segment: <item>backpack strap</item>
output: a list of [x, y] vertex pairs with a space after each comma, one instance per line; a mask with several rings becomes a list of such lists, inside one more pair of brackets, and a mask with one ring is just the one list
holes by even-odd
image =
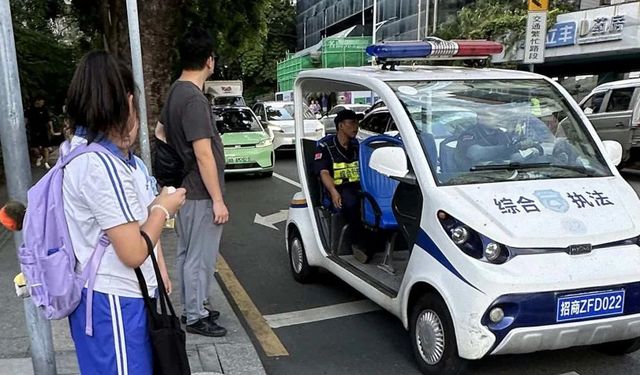
[[86, 335], [91, 336], [93, 335], [92, 319], [92, 313], [93, 291], [98, 269], [106, 249], [110, 243], [110, 241], [107, 235], [103, 234], [100, 238], [97, 248], [94, 251], [89, 261], [82, 273], [83, 280], [87, 280], [87, 291], [86, 314], [86, 320], [85, 331]]

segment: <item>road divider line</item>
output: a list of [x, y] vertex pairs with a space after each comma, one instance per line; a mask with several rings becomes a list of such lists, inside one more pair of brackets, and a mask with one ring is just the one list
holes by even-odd
[[284, 176], [277, 173], [273, 173], [273, 177], [275, 177], [296, 187], [301, 188], [301, 184]]
[[298, 311], [263, 316], [267, 323], [272, 328], [278, 328], [308, 323], [343, 317], [381, 310], [379, 306], [368, 300], [362, 300], [351, 302], [316, 308]]
[[289, 354], [287, 350], [265, 320], [223, 257], [220, 255], [218, 258], [218, 273], [224, 285], [247, 322], [261, 346], [266, 356], [271, 357], [288, 356]]
[[581, 375], [577, 373], [578, 372], [572, 371], [570, 372], [565, 373], [561, 374], [558, 375]]

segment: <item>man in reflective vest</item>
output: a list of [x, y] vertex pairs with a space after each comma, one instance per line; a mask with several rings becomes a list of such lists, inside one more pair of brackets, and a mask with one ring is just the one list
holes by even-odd
[[315, 170], [324, 185], [323, 205], [343, 215], [346, 222], [350, 224], [352, 237], [352, 247], [355, 259], [365, 264], [369, 257], [363, 244], [365, 239], [364, 229], [361, 222], [359, 192], [360, 188], [359, 163], [359, 146], [356, 136], [358, 132], [358, 117], [356, 113], [350, 110], [343, 110], [337, 114], [334, 120], [337, 130], [336, 134], [327, 136], [319, 141], [315, 156]]

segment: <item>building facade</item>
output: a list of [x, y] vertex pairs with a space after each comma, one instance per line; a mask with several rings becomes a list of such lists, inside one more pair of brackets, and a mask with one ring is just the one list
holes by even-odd
[[[298, 50], [311, 46], [319, 42], [323, 37], [332, 35], [349, 27], [359, 25], [366, 25], [361, 30], [361, 35], [371, 35], [373, 19], [373, 0], [297, 0], [297, 46]], [[420, 38], [425, 37], [426, 25], [430, 34], [433, 29], [434, 19], [436, 24], [444, 22], [450, 17], [455, 16], [456, 12], [464, 6], [473, 2], [473, 0], [377, 0], [378, 12], [377, 21], [382, 24], [377, 32], [377, 40], [414, 40], [418, 38], [418, 26], [420, 26]], [[420, 8], [420, 17], [417, 16]]]

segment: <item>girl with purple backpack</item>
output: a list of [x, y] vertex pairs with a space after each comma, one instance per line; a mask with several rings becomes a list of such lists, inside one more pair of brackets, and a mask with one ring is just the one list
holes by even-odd
[[[165, 187], [148, 208], [135, 177], [136, 162], [129, 150], [137, 137], [137, 106], [134, 97], [135, 87], [131, 71], [105, 51], [95, 51], [84, 56], [76, 70], [68, 91], [66, 108], [74, 134], [70, 144], [70, 150], [95, 141], [109, 152], [89, 152], [81, 154], [67, 164], [64, 171], [63, 188], [64, 212], [79, 271], [88, 266], [93, 252], [105, 233], [109, 243], [99, 264], [93, 287], [92, 321], [86, 322], [87, 288], [83, 290], [80, 305], [69, 317], [72, 336], [74, 340], [81, 374], [153, 374], [151, 346], [147, 326], [147, 313], [134, 268], [139, 267], [144, 275], [151, 296], [155, 295], [157, 285], [148, 252], [145, 236], [155, 245], [158, 241], [166, 219], [175, 214], [185, 199], [185, 189], [178, 189], [173, 192]], [[86, 329], [90, 324], [93, 332], [89, 336]]]

